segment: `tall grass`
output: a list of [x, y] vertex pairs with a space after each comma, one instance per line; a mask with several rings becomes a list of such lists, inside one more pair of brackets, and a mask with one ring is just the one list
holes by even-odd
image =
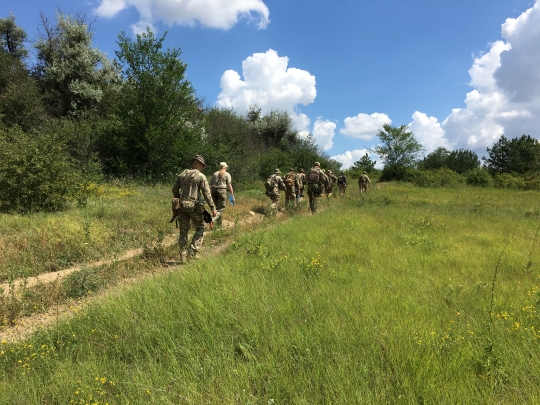
[[105, 403], [114, 404], [181, 403], [296, 404], [443, 404], [540, 403], [540, 320], [537, 310], [540, 300], [538, 253], [535, 243], [538, 226], [538, 193], [527, 192], [513, 193], [465, 188], [429, 190], [403, 185], [390, 185], [361, 197], [351, 195], [331, 201], [326, 209], [314, 216], [292, 216], [290, 221], [242, 235], [222, 254], [192, 262], [177, 272], [155, 275], [149, 280], [121, 290], [50, 331], [43, 331], [24, 343], [2, 343], [0, 359], [0, 399], [9, 404]]

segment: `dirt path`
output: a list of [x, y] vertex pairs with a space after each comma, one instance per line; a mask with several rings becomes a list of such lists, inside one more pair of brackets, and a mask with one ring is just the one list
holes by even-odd
[[[0, 341], [15, 342], [25, 339], [37, 330], [50, 329], [56, 326], [58, 322], [70, 316], [74, 316], [91, 303], [107, 296], [123, 287], [156, 275], [178, 270], [182, 266], [168, 261], [155, 271], [126, 279], [110, 288], [104, 289], [94, 295], [71, 301], [51, 307], [45, 312], [17, 319], [16, 323], [12, 326], [0, 326]], [[127, 260], [142, 254], [143, 248], [126, 251], [122, 256], [110, 259], [105, 259], [51, 273], [46, 273], [26, 280], [22, 279], [15, 280], [15, 291], [40, 284], [51, 283], [83, 268], [99, 266], [121, 260]], [[203, 256], [211, 256], [219, 254], [229, 246], [234, 238], [230, 238], [217, 245], [204, 249]], [[248, 216], [239, 222], [244, 225], [255, 224], [261, 222], [264, 216], [250, 211]], [[176, 243], [177, 234], [167, 236], [163, 242], [164, 247]], [[223, 220], [223, 227], [234, 227], [234, 222]], [[5, 295], [9, 288], [8, 284], [1, 284]]]

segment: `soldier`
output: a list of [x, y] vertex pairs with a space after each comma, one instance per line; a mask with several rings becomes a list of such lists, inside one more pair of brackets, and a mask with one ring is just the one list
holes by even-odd
[[340, 193], [340, 195], [344, 195], [347, 187], [348, 187], [347, 180], [347, 179], [343, 171], [342, 171], [339, 178], [338, 179], [338, 186]]
[[299, 185], [296, 173], [292, 167], [289, 172], [285, 175], [284, 179], [285, 189], [285, 205], [286, 207], [290, 204], [288, 203], [293, 201], [295, 208], [297, 203], [296, 200], [296, 193], [299, 188]]
[[279, 169], [275, 169], [273, 174], [267, 178], [265, 185], [266, 191], [266, 195], [269, 196], [272, 202], [271, 209], [278, 212], [278, 206], [280, 194], [279, 193], [280, 190], [285, 190], [285, 185], [281, 177], [279, 176], [281, 173]]
[[328, 182], [323, 172], [321, 171], [319, 162], [315, 162], [314, 165], [307, 174], [306, 177], [308, 192], [309, 201], [310, 207], [312, 214], [316, 213], [317, 207], [317, 201], [324, 189]]
[[[204, 206], [204, 199], [208, 204], [214, 217], [217, 215], [216, 208], [212, 200], [209, 186], [206, 177], [201, 171], [205, 166], [205, 159], [200, 155], [195, 155], [191, 160], [191, 169], [184, 170], [177, 178], [172, 188], [173, 197], [179, 199], [179, 213], [178, 217], [179, 221], [180, 233], [178, 242], [180, 250], [180, 258], [182, 263], [186, 262], [187, 257], [196, 258], [204, 238], [204, 224], [203, 220]], [[190, 219], [195, 227], [195, 231], [188, 249], [187, 239], [190, 226]]]
[[302, 201], [303, 197], [304, 190], [306, 183], [306, 176], [303, 168], [300, 168], [298, 173], [296, 177], [297, 177], [299, 187], [297, 191], [297, 201], [298, 203]]
[[326, 173], [325, 169], [321, 169], [321, 174], [323, 181], [324, 186], [323, 190], [326, 197], [327, 199], [331, 193], [332, 192], [330, 179]]
[[363, 171], [363, 173], [360, 177], [358, 181], [359, 189], [360, 193], [367, 192], [368, 183], [370, 186], [371, 184], [371, 183], [366, 171]]
[[[332, 172], [333, 171], [329, 170], [327, 172], [327, 176], [329, 180], [330, 185], [329, 187], [330, 193], [328, 194], [333, 194], [333, 188], [336, 184], [338, 179], [337, 178]], [[335, 195], [334, 196], [335, 198]]]
[[227, 196], [227, 189], [232, 196], [232, 204], [235, 201], [231, 175], [227, 172], [228, 166], [225, 162], [220, 162], [220, 170], [216, 171], [213, 175], [210, 183], [211, 195], [213, 201], [219, 214], [215, 224], [221, 227], [222, 221], [222, 215], [223, 211], [226, 207]]

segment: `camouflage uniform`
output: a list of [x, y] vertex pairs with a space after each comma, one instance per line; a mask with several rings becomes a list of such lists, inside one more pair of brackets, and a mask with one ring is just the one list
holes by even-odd
[[348, 185], [347, 183], [347, 179], [344, 173], [342, 171], [341, 174], [339, 178], [338, 179], [338, 185], [340, 193], [340, 195], [346, 194], [345, 193], [346, 189]]
[[297, 200], [298, 202], [302, 201], [304, 190], [306, 183], [306, 176], [303, 169], [301, 169], [303, 168], [299, 169], [299, 172], [296, 177], [297, 177], [298, 185], [297, 196]]
[[[295, 207], [297, 203], [296, 198], [296, 194], [299, 187], [298, 177], [294, 171], [294, 169], [290, 169], [290, 171], [286, 174], [284, 179], [285, 189], [285, 206], [287, 207], [291, 201]], [[289, 187], [289, 178], [293, 182]]]
[[[227, 190], [232, 191], [232, 180], [231, 175], [224, 170], [229, 166], [224, 162], [220, 162], [221, 169], [214, 173], [210, 182], [211, 196], [214, 203], [219, 214], [218, 218], [216, 221], [216, 225], [221, 225], [222, 221], [222, 214], [226, 206], [227, 196]], [[233, 199], [234, 201], [234, 194]]]
[[273, 177], [274, 188], [270, 191], [267, 191], [266, 194], [272, 200], [271, 209], [278, 211], [278, 207], [280, 195], [280, 190], [285, 190], [285, 185], [282, 178], [278, 175], [282, 173], [277, 168], [270, 177]]
[[310, 208], [312, 213], [316, 213], [318, 202], [317, 204], [318, 199], [326, 186], [327, 186], [328, 181], [326, 177], [322, 171], [321, 171], [319, 162], [315, 162], [314, 167], [310, 169], [306, 176], [307, 185]]
[[[215, 206], [212, 200], [209, 186], [205, 175], [196, 169], [186, 169], [177, 178], [172, 188], [173, 197], [183, 200], [190, 200], [195, 202], [195, 208], [190, 212], [182, 212], [181, 208], [178, 217], [180, 232], [178, 242], [182, 261], [185, 261], [187, 254], [192, 257], [196, 257], [203, 242], [204, 238], [204, 223], [203, 219], [204, 207], [204, 201], [205, 199], [212, 211], [215, 211]], [[187, 239], [191, 221], [196, 229], [188, 249], [187, 243]], [[204, 159], [198, 160], [197, 155], [194, 159], [201, 161], [204, 165]]]
[[364, 171], [362, 175], [360, 177], [358, 181], [358, 182], [360, 193], [367, 192], [368, 183], [370, 186], [371, 184], [370, 180], [366, 172]]
[[[333, 188], [336, 184], [338, 179], [337, 178], [335, 175], [333, 175], [331, 170], [328, 170], [328, 172], [327, 176], [329, 180], [329, 193], [327, 194], [333, 193]], [[334, 196], [335, 198], [335, 195]]]

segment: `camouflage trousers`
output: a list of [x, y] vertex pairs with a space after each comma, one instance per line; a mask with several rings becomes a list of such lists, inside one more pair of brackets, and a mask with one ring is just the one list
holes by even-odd
[[285, 193], [285, 206], [287, 207], [291, 201], [295, 207], [297, 203], [296, 200], [296, 191], [294, 187], [292, 188], [286, 188]]
[[367, 192], [367, 188], [368, 184], [366, 183], [359, 183], [359, 189], [360, 193]]
[[227, 191], [224, 189], [213, 189], [211, 193], [211, 196], [214, 203], [216, 207], [216, 209], [221, 215], [219, 215], [217, 219], [214, 221], [216, 226], [221, 226], [222, 224], [222, 216], [224, 210], [226, 206], [227, 196]]
[[312, 213], [316, 213], [317, 208], [318, 204], [318, 197], [320, 197], [320, 191], [318, 185], [316, 184], [310, 185], [312, 184], [308, 184], [308, 192], [309, 202], [310, 208]]
[[279, 194], [271, 194], [267, 196], [271, 199], [272, 203], [270, 208], [275, 211], [279, 210], [278, 209], [279, 200], [280, 196]]
[[347, 186], [345, 185], [339, 185], [339, 187], [340, 195], [341, 195], [345, 194]]
[[[178, 241], [181, 257], [185, 257], [188, 254], [195, 256], [199, 250], [203, 242], [205, 228], [203, 218], [203, 214], [193, 212], [191, 213], [180, 213], [178, 217], [180, 232]], [[187, 243], [188, 233], [190, 229], [190, 220], [195, 227], [195, 231], [188, 249]]]

